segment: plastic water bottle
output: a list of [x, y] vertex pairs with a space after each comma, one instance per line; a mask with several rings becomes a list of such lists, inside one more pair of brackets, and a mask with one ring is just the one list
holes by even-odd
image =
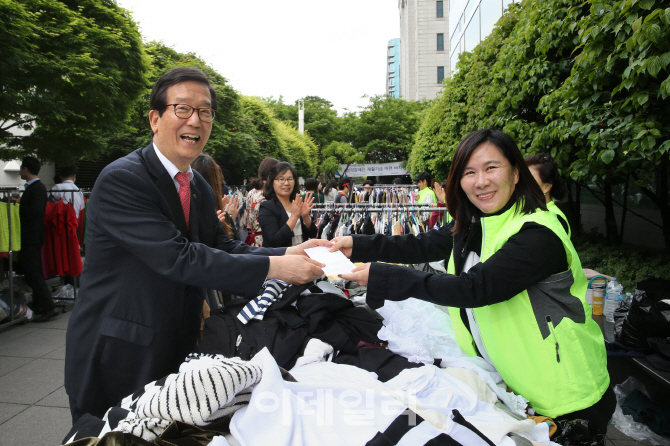
[[618, 307], [622, 297], [623, 288], [617, 281], [616, 277], [612, 277], [611, 281], [607, 284], [606, 293], [605, 308], [604, 312], [607, 322], [614, 322], [614, 310]]

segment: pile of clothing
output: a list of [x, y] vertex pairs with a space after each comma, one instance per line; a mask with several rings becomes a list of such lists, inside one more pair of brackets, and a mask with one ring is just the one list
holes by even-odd
[[549, 438], [550, 423], [526, 418], [526, 399], [509, 392], [496, 371], [482, 359], [467, 357], [455, 342], [448, 314], [434, 305], [413, 299], [389, 303], [378, 310], [384, 322], [363, 306], [355, 306], [340, 290], [325, 280], [309, 286], [285, 288], [282, 296], [269, 306], [262, 319], [252, 319], [244, 323], [237, 317], [248, 301], [233, 302], [207, 320], [200, 348], [181, 365], [179, 373], [149, 384], [108, 411], [102, 420], [89, 416], [81, 417], [63, 442], [77, 446], [89, 446], [112, 440], [119, 444], [284, 445], [515, 445], [552, 444]]

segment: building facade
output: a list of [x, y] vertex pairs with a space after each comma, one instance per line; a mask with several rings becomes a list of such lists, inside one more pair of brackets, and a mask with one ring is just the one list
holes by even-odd
[[449, 75], [449, 57], [450, 53], [449, 34], [449, 1], [435, 0], [399, 0], [400, 24], [401, 31], [400, 44], [400, 58], [402, 62], [400, 66], [400, 75], [401, 81], [400, 94], [403, 99], [411, 100], [434, 99], [442, 88], [442, 80]]
[[449, 64], [450, 72], [454, 71], [460, 54], [465, 51], [469, 52], [491, 33], [494, 26], [512, 0], [449, 0], [449, 24], [451, 48]]
[[387, 70], [386, 93], [393, 98], [400, 98], [400, 88], [401, 83], [400, 74], [401, 57], [400, 50], [400, 38], [389, 40], [387, 51]]

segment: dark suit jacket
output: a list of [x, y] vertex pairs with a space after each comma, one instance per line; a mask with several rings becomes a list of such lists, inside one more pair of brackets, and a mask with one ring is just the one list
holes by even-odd
[[[258, 220], [262, 230], [263, 240], [263, 247], [288, 247], [292, 246], [292, 238], [294, 234], [292, 230], [286, 224], [289, 218], [284, 207], [277, 198], [261, 202], [258, 216]], [[316, 237], [317, 233], [316, 226], [313, 221], [309, 229], [300, 216], [300, 221], [302, 228], [302, 237], [303, 241]]]
[[267, 255], [283, 255], [284, 249], [253, 248], [243, 243], [230, 240], [216, 216], [214, 192], [197, 171], [191, 184], [190, 233], [187, 232], [185, 220], [176, 187], [150, 144], [108, 165], [100, 174], [91, 195], [87, 212], [87, 247], [79, 294], [69, 322], [66, 339], [65, 387], [77, 414], [88, 412], [101, 417], [106, 409], [147, 383], [176, 371], [186, 355], [194, 350], [198, 337], [205, 289], [209, 288], [255, 297], [265, 280], [269, 266]]
[[45, 239], [44, 226], [44, 219], [47, 202], [47, 195], [45, 187], [41, 181], [37, 180], [26, 188], [21, 197], [19, 208], [19, 213], [21, 224], [21, 245], [33, 244], [42, 245]]

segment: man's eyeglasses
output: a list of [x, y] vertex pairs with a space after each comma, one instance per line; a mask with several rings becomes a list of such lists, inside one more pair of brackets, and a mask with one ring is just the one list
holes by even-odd
[[294, 183], [295, 179], [291, 177], [287, 178], [279, 177], [274, 180], [281, 184], [288, 183]]
[[209, 108], [195, 108], [189, 105], [185, 104], [168, 104], [165, 106], [173, 106], [175, 115], [180, 118], [185, 119], [190, 118], [195, 110], [197, 110], [199, 119], [204, 122], [212, 122], [214, 119], [216, 114], [216, 110]]

